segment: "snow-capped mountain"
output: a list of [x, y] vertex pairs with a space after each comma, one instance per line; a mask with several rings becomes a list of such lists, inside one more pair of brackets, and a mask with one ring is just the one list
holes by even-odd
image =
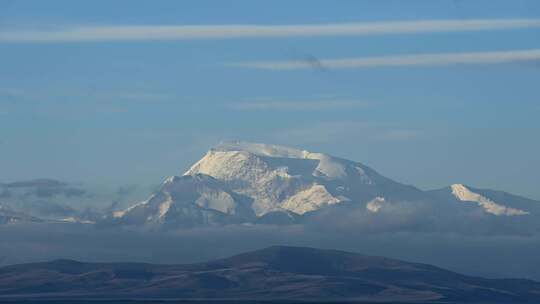
[[228, 142], [210, 150], [204, 157], [190, 168], [184, 175], [203, 174], [212, 176], [230, 186], [233, 191], [247, 196], [253, 199], [253, 208], [258, 217], [269, 212], [285, 210], [301, 215], [310, 212], [329, 206], [351, 201], [365, 201], [381, 195], [385, 195], [393, 197], [397, 195], [403, 199], [421, 197], [421, 191], [413, 187], [400, 184], [384, 177], [363, 164], [338, 158], [325, 154], [272, 145], [237, 142]]
[[7, 224], [35, 222], [42, 222], [42, 220], [23, 213], [15, 211], [10, 208], [0, 204], [0, 225]]
[[35, 179], [33, 180], [18, 181], [4, 184], [0, 184], [0, 202], [6, 207], [16, 211], [33, 217], [50, 220], [59, 220], [70, 217], [77, 217], [80, 212], [74, 207], [79, 204], [75, 204], [85, 198], [85, 190], [79, 187], [67, 183], [52, 179]]
[[111, 221], [118, 223], [136, 225], [144, 224], [154, 226], [181, 227], [192, 226], [202, 224], [213, 224], [240, 223], [254, 220], [254, 214], [250, 206], [252, 202], [249, 198], [233, 192], [222, 182], [208, 175], [198, 174], [193, 175], [175, 176], [168, 178], [163, 184], [160, 189], [147, 200], [134, 205], [122, 211], [114, 212]]
[[400, 184], [384, 177], [365, 165], [319, 153], [272, 145], [237, 142], [227, 142], [212, 149], [180, 177], [174, 176], [166, 180], [160, 190], [147, 200], [132, 206], [125, 210], [114, 213], [113, 217], [116, 222], [135, 224], [153, 224], [180, 226], [186, 225], [259, 220], [263, 222], [284, 221], [292, 220], [298, 216], [330, 206], [352, 201], [363, 202], [382, 195], [390, 197], [411, 198], [418, 198], [422, 195], [421, 191], [413, 187]]
[[448, 187], [441, 189], [429, 191], [425, 192], [433, 197], [433, 201], [449, 203], [460, 208], [471, 208], [477, 211], [494, 216], [503, 217], [521, 217], [532, 216], [540, 214], [540, 202], [514, 195], [505, 192], [486, 189], [479, 189], [462, 184], [453, 184]]
[[531, 213], [520, 209], [513, 208], [499, 204], [484, 196], [480, 194], [473, 191], [462, 184], [451, 184], [452, 193], [458, 200], [466, 202], [471, 202], [475, 203], [482, 208], [488, 213], [496, 215], [505, 215], [510, 216], [523, 215], [527, 215]]
[[128, 206], [132, 204], [134, 198], [139, 197], [135, 194], [143, 193], [147, 195], [152, 192], [143, 190], [139, 191], [131, 190], [127, 195], [124, 187], [113, 187], [102, 190], [100, 186], [91, 186], [78, 183], [69, 183], [57, 180], [41, 179], [15, 181], [7, 183], [0, 183], [0, 204], [9, 210], [51, 223], [57, 222], [90, 224], [100, 220], [104, 214], [111, 211], [110, 207], [116, 205]]
[[343, 206], [361, 209], [371, 214], [378, 214], [387, 210], [396, 210], [392, 207], [395, 203], [414, 202], [428, 203], [445, 212], [477, 212], [492, 216], [527, 216], [537, 212], [539, 204], [523, 199], [515, 206], [512, 202], [519, 200], [515, 196], [499, 194], [492, 198], [494, 192], [484, 192], [459, 184], [438, 190], [426, 191], [394, 181], [379, 174], [374, 170], [360, 163], [331, 156], [326, 154], [273, 145], [241, 142], [227, 142], [213, 148], [181, 176], [173, 176], [166, 180], [160, 189], [147, 200], [115, 213], [109, 219], [116, 223], [158, 226], [190, 226], [204, 224], [240, 223], [249, 222], [280, 223], [295, 222], [302, 218], [309, 218], [317, 212]]

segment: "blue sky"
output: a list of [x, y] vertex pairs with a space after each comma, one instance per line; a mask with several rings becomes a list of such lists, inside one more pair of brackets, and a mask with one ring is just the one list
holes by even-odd
[[[0, 182], [43, 177], [92, 183], [157, 183], [167, 176], [181, 173], [210, 147], [224, 140], [236, 139], [290, 145], [361, 161], [393, 179], [425, 188], [441, 187], [455, 182], [510, 191], [539, 199], [540, 145], [540, 106], [538, 87], [540, 72], [540, 2], [535, 0], [415, 1], [360, 0], [356, 1], [159, 1], [0, 1]], [[185, 27], [195, 25], [214, 33], [209, 36]], [[325, 35], [319, 34], [337, 24], [345, 27]], [[276, 63], [301, 68], [275, 69]], [[387, 30], [383, 33], [377, 32], [377, 23]], [[232, 31], [229, 25], [243, 25]], [[334, 63], [345, 60], [344, 67]], [[256, 25], [266, 25], [262, 32]], [[297, 27], [283, 29], [283, 24]], [[262, 33], [276, 31], [277, 35]]]

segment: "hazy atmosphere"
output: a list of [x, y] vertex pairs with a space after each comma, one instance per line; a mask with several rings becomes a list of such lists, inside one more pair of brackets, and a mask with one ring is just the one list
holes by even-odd
[[429, 303], [534, 303], [540, 301], [540, 93], [540, 0], [415, 0], [139, 1], [4, 0], [0, 2], [0, 299], [54, 299], [272, 300], [339, 300]]

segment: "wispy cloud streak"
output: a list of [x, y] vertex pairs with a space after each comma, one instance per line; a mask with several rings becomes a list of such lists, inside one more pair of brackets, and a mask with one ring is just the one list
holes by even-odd
[[473, 20], [435, 20], [376, 22], [360, 23], [308, 24], [286, 25], [197, 25], [153, 26], [128, 25], [118, 26], [85, 26], [71, 27], [54, 30], [13, 30], [5, 29], [0, 31], [0, 42], [7, 43], [51, 43], [62, 42], [107, 41], [154, 40], [178, 40], [211, 39], [264, 38], [291, 37], [340, 36], [382, 35], [391, 34], [406, 34], [438, 32], [474, 31], [531, 28], [540, 28], [540, 19], [475, 19]]
[[244, 102], [231, 104], [229, 108], [234, 110], [243, 111], [262, 111], [266, 110], [285, 111], [319, 111], [341, 109], [349, 109], [366, 107], [368, 104], [365, 102], [357, 100], [319, 100], [317, 101], [264, 101]]
[[[366, 68], [389, 67], [431, 66], [465, 65], [476, 64], [494, 64], [518, 62], [536, 61], [540, 60], [540, 49], [532, 50], [517, 50], [511, 51], [489, 52], [455, 53], [429, 54], [400, 55], [396, 56], [383, 56], [352, 58], [334, 59], [322, 59], [318, 61], [321, 66], [330, 69], [357, 69]], [[295, 60], [297, 61], [266, 61], [244, 62], [232, 64], [230, 66], [268, 70], [288, 70], [313, 69], [312, 62]]]
[[340, 145], [350, 143], [351, 139], [356, 139], [366, 143], [395, 142], [401, 142], [414, 141], [422, 138], [428, 136], [423, 130], [415, 129], [411, 129], [392, 123], [381, 122], [341, 121], [328, 121], [324, 122], [313, 122], [306, 125], [283, 129], [268, 135], [269, 138], [277, 142], [294, 145], [319, 145], [323, 144]]

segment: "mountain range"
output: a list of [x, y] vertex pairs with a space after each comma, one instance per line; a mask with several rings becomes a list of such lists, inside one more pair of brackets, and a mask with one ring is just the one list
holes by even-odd
[[174, 228], [201, 225], [218, 225], [230, 223], [305, 223], [340, 212], [350, 213], [352, 209], [374, 215], [391, 213], [406, 207], [422, 213], [429, 209], [429, 216], [436, 217], [439, 222], [453, 216], [481, 218], [488, 221], [492, 219], [527, 222], [527, 227], [532, 226], [540, 213], [540, 202], [502, 192], [478, 189], [461, 184], [455, 184], [442, 189], [427, 191], [397, 182], [381, 175], [371, 168], [361, 163], [335, 157], [326, 154], [273, 145], [241, 142], [227, 142], [213, 148], [181, 176], [171, 176], [149, 199], [116, 212], [107, 219], [110, 223]]
[[487, 279], [463, 275], [433, 266], [347, 252], [299, 247], [276, 246], [241, 254], [228, 258], [195, 264], [177, 265], [164, 265], [133, 263], [84, 263], [71, 260], [58, 260], [50, 262], [7, 266], [0, 269], [0, 300], [74, 300], [78, 299], [93, 300], [195, 300], [199, 301], [220, 300], [250, 301], [257, 300], [274, 301], [285, 300], [289, 302], [302, 301], [330, 301], [429, 303], [538, 303], [540, 299], [540, 282], [518, 279]]
[[[540, 202], [504, 192], [486, 189], [480, 189], [457, 183], [441, 189], [425, 191], [413, 186], [404, 184], [383, 176], [364, 164], [321, 153], [274, 145], [235, 141], [223, 143], [211, 149], [182, 175], [168, 177], [148, 199], [125, 208], [111, 211], [78, 210], [67, 204], [58, 204], [58, 195], [64, 200], [82, 201], [91, 199], [84, 189], [57, 181], [44, 179], [0, 185], [0, 223], [9, 223], [42, 220], [89, 224], [142, 227], [156, 229], [173, 229], [191, 227], [236, 224], [301, 224], [312, 225], [317, 224], [346, 223], [345, 219], [355, 216], [350, 222], [380, 223], [386, 221], [400, 223], [396, 228], [403, 230], [425, 228], [431, 230], [470, 229], [488, 232], [495, 231], [505, 233], [527, 233], [540, 231]], [[42, 199], [54, 196], [54, 200], [46, 202]]]

